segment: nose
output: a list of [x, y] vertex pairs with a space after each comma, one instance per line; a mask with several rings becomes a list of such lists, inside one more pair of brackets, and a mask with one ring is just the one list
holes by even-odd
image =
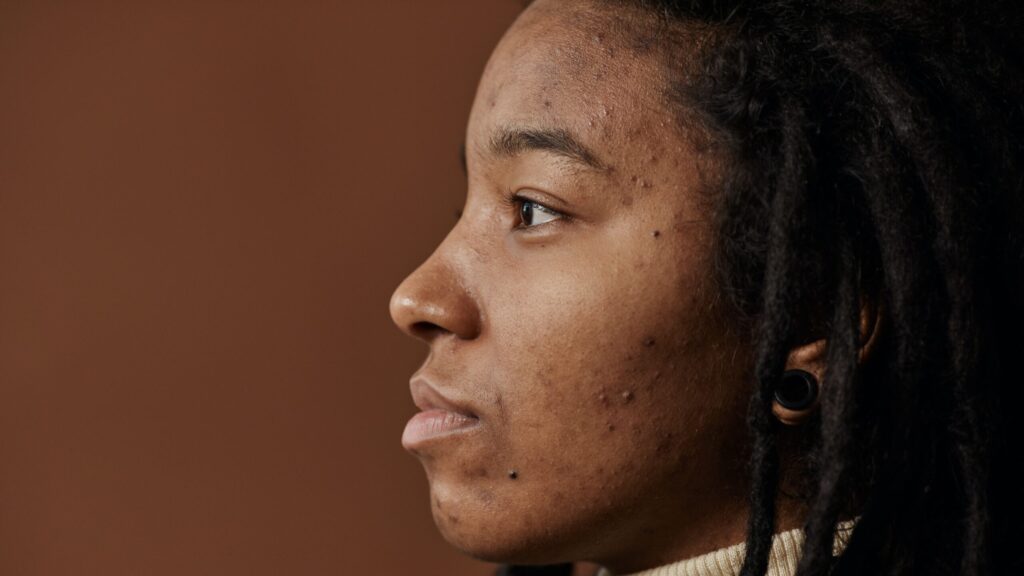
[[465, 276], [454, 263], [446, 259], [440, 249], [402, 282], [392, 295], [390, 303], [390, 314], [395, 324], [406, 333], [430, 343], [440, 336], [450, 334], [460, 339], [467, 340], [477, 338], [481, 329], [481, 313], [476, 301], [466, 287]]

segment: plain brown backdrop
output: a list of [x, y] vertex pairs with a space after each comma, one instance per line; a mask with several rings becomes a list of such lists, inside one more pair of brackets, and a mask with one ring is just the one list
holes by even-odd
[[494, 43], [519, 10], [518, 0], [398, 1], [0, 1], [0, 573], [24, 576], [86, 575], [489, 574], [492, 567], [462, 558], [434, 533], [421, 466], [399, 446], [403, 424], [413, 412], [407, 380], [425, 356], [426, 347], [404, 336], [391, 323], [386, 308], [392, 289], [441, 241], [465, 195], [457, 154], [478, 76]]

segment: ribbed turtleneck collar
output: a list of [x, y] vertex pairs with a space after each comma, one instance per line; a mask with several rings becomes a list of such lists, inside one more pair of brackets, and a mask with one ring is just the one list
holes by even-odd
[[[745, 553], [745, 543], [740, 543], [735, 545], [672, 564], [636, 573], [628, 576], [739, 576]], [[804, 533], [800, 528], [774, 535], [769, 560], [767, 576], [794, 576], [804, 542]], [[855, 522], [848, 521], [838, 524], [832, 552], [838, 555], [845, 547]], [[609, 570], [603, 569], [596, 576], [615, 576]]]

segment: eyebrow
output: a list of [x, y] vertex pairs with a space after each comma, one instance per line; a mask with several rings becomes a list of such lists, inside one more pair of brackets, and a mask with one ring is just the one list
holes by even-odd
[[606, 170], [605, 166], [590, 149], [585, 146], [567, 130], [559, 128], [514, 128], [501, 128], [491, 139], [489, 146], [490, 152], [496, 156], [503, 157], [512, 157], [531, 150], [550, 152], [591, 169], [600, 170]]

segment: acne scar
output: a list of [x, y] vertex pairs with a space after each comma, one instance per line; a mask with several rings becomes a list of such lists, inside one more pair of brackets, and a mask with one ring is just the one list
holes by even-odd
[[518, 479], [518, 472], [515, 470], [509, 470], [508, 475], [509, 479], [514, 480]]
[[634, 399], [634, 395], [632, 391], [625, 391], [621, 393], [621, 396], [624, 402], [628, 403], [632, 401]]

